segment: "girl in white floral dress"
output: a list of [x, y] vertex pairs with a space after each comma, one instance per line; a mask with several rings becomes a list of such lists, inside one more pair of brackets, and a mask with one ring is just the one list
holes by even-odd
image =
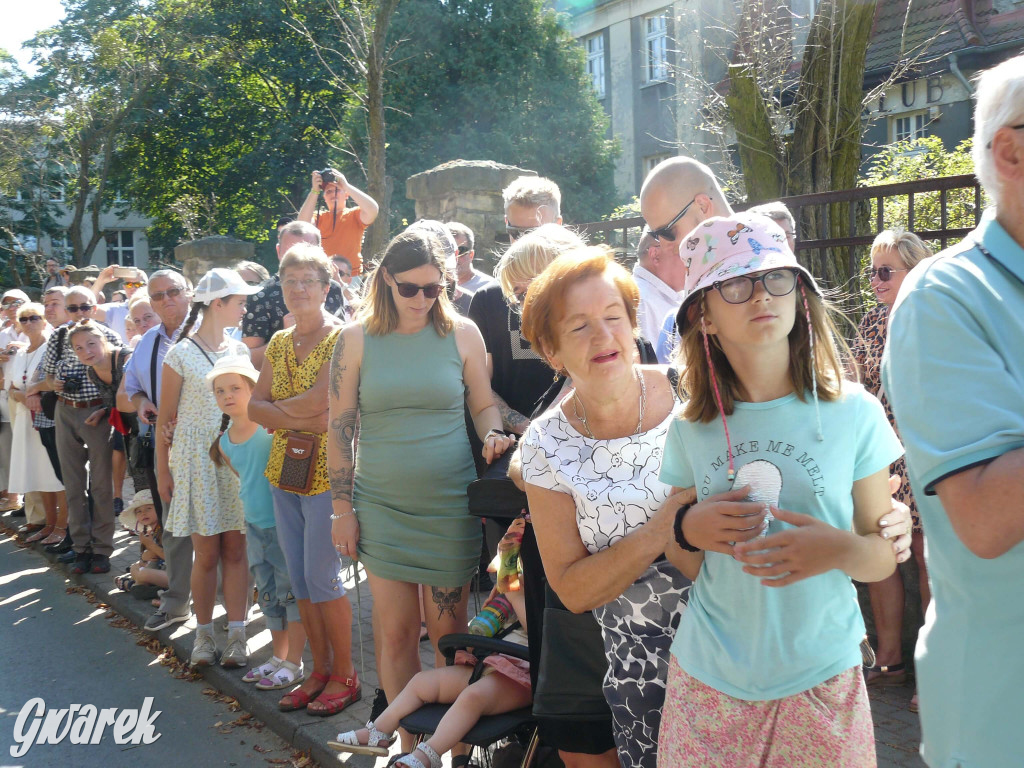
[[[228, 467], [215, 467], [208, 450], [218, 433], [222, 415], [204, 378], [219, 358], [231, 355], [249, 356], [247, 347], [227, 336], [226, 329], [237, 326], [245, 313], [247, 295], [256, 291], [231, 270], [216, 268], [205, 274], [196, 289], [192, 310], [175, 345], [166, 354], [162, 375], [162, 397], [157, 424], [157, 434], [164, 434], [165, 427], [177, 420], [171, 447], [158, 440], [156, 456], [158, 489], [162, 499], [169, 507], [165, 528], [176, 536], [191, 536], [195, 554], [190, 585], [198, 627], [191, 658], [193, 667], [215, 663], [217, 655], [212, 628], [212, 616], [216, 593], [218, 564], [222, 566], [224, 600], [228, 618], [228, 643], [221, 662], [224, 667], [238, 667], [247, 663], [244, 621], [248, 583], [244, 515], [237, 478]], [[201, 312], [202, 324], [192, 333]]]

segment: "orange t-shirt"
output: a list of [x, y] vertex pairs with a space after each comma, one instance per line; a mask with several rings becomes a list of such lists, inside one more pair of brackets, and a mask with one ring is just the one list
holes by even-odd
[[363, 235], [367, 227], [362, 222], [360, 216], [360, 208], [356, 206], [347, 208], [339, 212], [336, 221], [332, 211], [323, 211], [317, 216], [316, 225], [321, 232], [322, 246], [329, 258], [340, 254], [352, 264], [353, 275], [360, 275], [362, 265], [360, 253]]

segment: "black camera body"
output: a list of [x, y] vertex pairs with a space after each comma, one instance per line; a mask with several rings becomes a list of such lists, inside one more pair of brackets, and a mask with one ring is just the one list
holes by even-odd
[[325, 185], [339, 182], [339, 176], [335, 170], [331, 168], [324, 168], [320, 173], [322, 180], [322, 184]]
[[70, 394], [76, 394], [82, 389], [82, 380], [80, 376], [74, 375], [76, 376], [71, 376], [64, 380], [63, 392]]

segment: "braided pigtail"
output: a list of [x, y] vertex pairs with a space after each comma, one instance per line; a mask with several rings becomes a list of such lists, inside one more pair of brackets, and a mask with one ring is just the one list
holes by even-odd
[[217, 437], [214, 440], [210, 447], [209, 454], [216, 467], [224, 466], [224, 460], [220, 448], [220, 440], [226, 431], [230, 423], [230, 416], [223, 412]]
[[189, 337], [194, 326], [201, 312], [206, 305], [200, 302], [193, 302], [190, 312], [183, 326], [175, 343], [179, 343]]

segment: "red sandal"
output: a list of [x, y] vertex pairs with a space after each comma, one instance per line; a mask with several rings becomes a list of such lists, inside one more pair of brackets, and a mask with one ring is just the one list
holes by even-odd
[[[343, 683], [346, 687], [342, 692], [331, 694], [322, 693], [312, 701], [306, 710], [308, 714], [320, 717], [332, 716], [340, 712], [348, 706], [361, 698], [361, 688], [355, 671], [352, 677], [348, 678], [336, 675], [332, 675], [328, 680]], [[315, 709], [311, 706], [314, 704], [319, 705]]]
[[295, 711], [306, 708], [315, 697], [319, 696], [327, 685], [331, 678], [321, 673], [313, 672], [310, 677], [319, 684], [312, 692], [307, 692], [298, 687], [283, 696], [278, 704], [279, 710], [283, 712], [288, 712]]

